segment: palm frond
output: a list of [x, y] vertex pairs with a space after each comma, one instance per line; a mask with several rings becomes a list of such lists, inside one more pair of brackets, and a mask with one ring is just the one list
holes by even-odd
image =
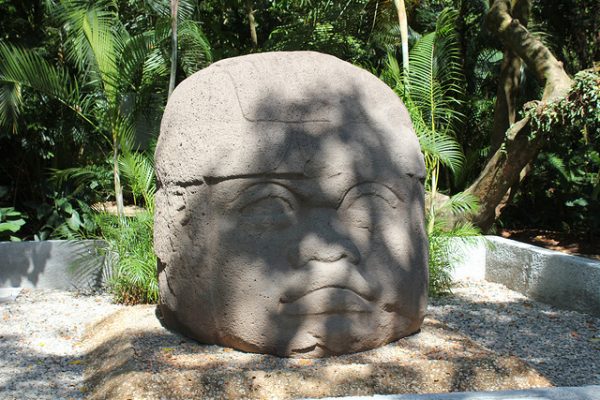
[[55, 98], [82, 116], [82, 108], [79, 99], [79, 90], [77, 85], [71, 78], [65, 69], [52, 65], [39, 55], [34, 52], [0, 42], [0, 82], [2, 86], [0, 109], [0, 122], [5, 123], [11, 118], [16, 118], [19, 114], [22, 102], [19, 91], [21, 86], [30, 88], [42, 94]]
[[88, 187], [98, 192], [103, 189], [108, 193], [112, 180], [112, 173], [109, 167], [105, 165], [87, 165], [87, 166], [67, 168], [65, 169], [51, 169], [50, 182], [54, 183], [58, 186], [61, 186], [69, 182], [75, 187], [71, 192], [72, 196], [86, 191]]
[[120, 158], [120, 167], [123, 175], [126, 179], [132, 192], [136, 198], [141, 196], [144, 200], [145, 206], [149, 211], [153, 211], [153, 200], [156, 189], [154, 170], [154, 166], [151, 158], [142, 153], [131, 151], [125, 151]]
[[[192, 0], [178, 0], [179, 4], [178, 5], [177, 17], [178, 23], [188, 20], [192, 18], [198, 1]], [[146, 0], [146, 3], [152, 11], [161, 17], [166, 18], [170, 18], [171, 16], [170, 0]]]
[[552, 166], [565, 180], [569, 181], [571, 177], [565, 166], [564, 160], [557, 155], [553, 153], [547, 153], [542, 155], [551, 167]]
[[420, 127], [418, 136], [421, 149], [425, 156], [436, 159], [457, 174], [461, 169], [464, 161], [464, 157], [461, 146], [455, 138], [442, 132], [435, 132], [430, 130], [425, 127]]
[[403, 76], [403, 72], [398, 61], [393, 53], [388, 52], [380, 78], [394, 90], [399, 97], [405, 98], [404, 81]]
[[13, 82], [2, 82], [0, 85], [0, 125], [10, 125], [13, 133], [17, 131], [17, 121], [23, 104], [23, 100], [21, 94], [21, 87], [19, 83]]
[[458, 13], [450, 9], [446, 9], [439, 15], [436, 31], [423, 36], [412, 48], [410, 54], [411, 66], [409, 74], [410, 95], [415, 105], [421, 109], [425, 120], [432, 129], [437, 130], [439, 126], [449, 126], [461, 118], [461, 114], [457, 111], [461, 103], [459, 99], [462, 92], [463, 80], [460, 65], [460, 53], [458, 45], [458, 38], [454, 26]]
[[185, 20], [179, 26], [178, 31], [180, 47], [181, 61], [181, 65], [183, 69], [188, 76], [212, 63], [213, 59], [212, 50], [208, 40], [204, 34], [200, 26], [197, 22], [190, 20]]
[[110, 105], [117, 105], [118, 81], [119, 72], [117, 65], [124, 45], [122, 37], [124, 30], [119, 21], [115, 3], [109, 0], [105, 0], [92, 3], [82, 0], [64, 0], [51, 8], [51, 15], [57, 19], [62, 25], [67, 34], [66, 47], [67, 59], [74, 63], [82, 73], [89, 75], [88, 83], [103, 87], [103, 93]]
[[437, 209], [442, 213], [448, 210], [454, 215], [457, 216], [468, 215], [476, 212], [479, 208], [478, 199], [473, 195], [465, 192], [461, 192], [452, 196], [444, 203]]
[[125, 179], [136, 201], [141, 197], [144, 201], [145, 208], [153, 213], [154, 201], [154, 196], [156, 189], [156, 182], [154, 170], [153, 158], [152, 154], [148, 154], [138, 151], [134, 148], [135, 136], [135, 132], [130, 129], [123, 132], [121, 145], [122, 149], [122, 153], [119, 159], [119, 164], [121, 172]]
[[480, 91], [485, 82], [493, 79], [498, 69], [503, 57], [503, 53], [496, 49], [482, 49], [476, 58], [474, 68], [473, 70], [474, 74], [472, 79], [474, 80], [476, 88]]
[[120, 78], [119, 87], [131, 90], [143, 83], [144, 79], [147, 75], [146, 68], [156, 71], [156, 66], [154, 62], [164, 65], [163, 59], [159, 61], [155, 60], [148, 62], [152, 57], [157, 49], [157, 44], [155, 41], [155, 35], [153, 31], [147, 31], [135, 36], [127, 36], [123, 35], [125, 39], [124, 46], [121, 52], [118, 65]]

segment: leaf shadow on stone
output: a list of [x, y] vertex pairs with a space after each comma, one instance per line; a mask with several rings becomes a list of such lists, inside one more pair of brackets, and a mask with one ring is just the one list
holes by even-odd
[[[262, 304], [249, 304], [263, 296], [272, 297], [266, 301], [282, 303], [286, 286], [305, 286], [310, 293], [312, 282], [326, 281], [323, 285], [352, 288], [355, 281], [365, 279], [372, 293], [379, 294], [393, 286], [396, 292], [389, 303], [376, 305], [387, 309], [383, 312], [411, 316], [424, 300], [426, 283], [423, 258], [427, 245], [420, 226], [413, 226], [422, 222], [423, 195], [422, 182], [398, 163], [398, 155], [402, 150], [385, 143], [377, 121], [372, 121], [359, 88], [349, 87], [339, 91], [336, 99], [315, 91], [309, 101], [285, 105], [303, 118], [302, 122], [281, 120], [281, 107], [271, 93], [256, 104], [254, 131], [241, 133], [256, 137], [256, 147], [245, 154], [246, 173], [222, 176], [218, 172], [228, 167], [226, 159], [195, 184], [186, 187], [187, 195], [184, 218], [190, 229], [188, 246], [180, 246], [180, 260], [195, 260], [186, 273], [190, 280], [199, 279], [192, 269], [206, 269], [204, 279], [213, 283], [213, 290], [227, 291], [227, 300], [219, 293], [212, 296], [213, 304], [197, 304], [198, 313], [223, 313], [212, 318], [237, 318], [251, 310], [241, 329], [257, 329], [254, 335], [265, 337], [266, 348], [259, 348], [234, 332], [220, 332], [218, 340], [247, 351], [281, 354], [283, 349], [291, 354], [308, 357], [339, 354], [382, 345], [398, 338], [398, 331], [415, 332], [415, 321], [387, 320], [378, 326], [377, 321], [371, 326], [359, 323], [360, 318], [346, 318], [326, 310], [343, 301], [339, 290], [321, 291], [321, 302], [332, 305], [317, 317], [300, 302], [293, 307], [294, 318], [271, 308], [260, 315]], [[288, 188], [298, 206], [295, 224], [283, 231], [266, 224], [263, 229], [238, 216], [236, 209], [226, 216], [222, 206], [212, 208], [213, 194], [229, 183], [242, 186], [257, 182], [280, 185]], [[339, 204], [345, 194], [358, 184], [376, 184], [393, 192], [399, 199], [392, 214], [380, 213], [382, 195], [365, 196], [361, 226], [350, 226], [339, 219]], [[338, 102], [335, 108], [340, 114], [325, 120], [310, 117], [332, 101]], [[284, 288], [267, 293], [253, 292], [256, 280]], [[392, 226], [403, 226], [397, 231], [405, 237], [388, 240], [380, 231]], [[357, 341], [369, 342], [366, 346], [343, 342], [353, 337], [342, 332], [354, 332]], [[339, 269], [329, 281], [323, 277], [331, 267]], [[233, 274], [238, 282], [246, 280], [248, 286], [228, 284]], [[238, 269], [233, 271], [226, 268], [233, 258]], [[197, 338], [193, 331], [183, 327], [183, 332]], [[310, 345], [301, 334], [315, 338]], [[314, 268], [306, 267], [312, 260], [319, 265]], [[389, 324], [406, 324], [391, 330]], [[402, 182], [410, 182], [410, 187], [402, 187]], [[207, 225], [215, 231], [206, 234]], [[387, 331], [384, 335], [378, 334], [377, 329]], [[411, 236], [420, 233], [420, 241]], [[272, 129], [267, 136], [262, 129]], [[159, 273], [165, 268], [159, 263]], [[355, 243], [360, 236], [363, 243]]]

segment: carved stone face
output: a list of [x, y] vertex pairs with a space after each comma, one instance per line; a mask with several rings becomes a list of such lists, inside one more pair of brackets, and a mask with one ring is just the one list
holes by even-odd
[[316, 357], [371, 349], [419, 330], [426, 306], [427, 260], [423, 212], [423, 160], [406, 111], [393, 92], [374, 76], [333, 57], [315, 53], [299, 52], [295, 53], [267, 53], [224, 60], [189, 78], [176, 89], [165, 111], [156, 157], [159, 186], [156, 199], [155, 246], [159, 260], [160, 306], [167, 325], [206, 343], [214, 343], [249, 351], [287, 356]]

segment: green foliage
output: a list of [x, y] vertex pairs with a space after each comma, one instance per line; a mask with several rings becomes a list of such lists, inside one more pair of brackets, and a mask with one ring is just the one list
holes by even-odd
[[587, 71], [582, 71], [574, 76], [574, 84], [567, 96], [539, 107], [533, 108], [526, 112], [530, 117], [530, 121], [532, 134], [550, 133], [560, 131], [564, 134], [565, 130], [579, 131], [586, 143], [593, 139], [589, 136], [596, 134], [600, 129], [600, 76], [597, 72]]
[[451, 272], [451, 263], [456, 257], [454, 249], [457, 244], [457, 240], [464, 243], [474, 243], [475, 239], [480, 235], [480, 231], [469, 223], [465, 223], [449, 229], [445, 227], [435, 227], [433, 231], [429, 236], [429, 296], [440, 296], [449, 293], [452, 285]]
[[394, 55], [388, 54], [386, 65], [381, 77], [403, 100], [408, 109], [425, 157], [428, 174], [426, 185], [427, 189], [437, 193], [437, 182], [439, 178], [439, 163], [443, 164], [453, 172], [459, 171], [463, 161], [461, 146], [455, 139], [454, 127], [462, 116], [459, 110], [462, 104], [460, 99], [463, 85], [463, 78], [460, 72], [460, 54], [454, 26], [457, 16], [456, 10], [447, 9], [442, 12], [438, 21], [436, 31], [423, 36], [415, 44], [409, 53], [410, 69], [407, 78], [403, 74]]
[[91, 206], [98, 202], [106, 201], [111, 195], [111, 189], [112, 177], [110, 169], [110, 161], [108, 160], [102, 165], [92, 165], [68, 168], [60, 170], [50, 170], [51, 175], [46, 188], [44, 201], [26, 203], [31, 215], [29, 223], [30, 234], [34, 240], [63, 239], [75, 240], [87, 237], [95, 232], [94, 211]]
[[[135, 205], [143, 205], [151, 214], [154, 209], [154, 196], [156, 189], [154, 170], [152, 160], [152, 156], [141, 153], [126, 150], [120, 159], [120, 163], [121, 169], [133, 196], [133, 201]], [[144, 203], [140, 202], [141, 199]]]
[[382, 77], [396, 92], [403, 100], [409, 112], [423, 152], [427, 169], [426, 187], [429, 198], [426, 212], [429, 243], [429, 292], [434, 296], [448, 292], [451, 284], [450, 274], [451, 246], [450, 238], [474, 236], [480, 233], [470, 223], [455, 225], [453, 221], [478, 209], [476, 199], [463, 193], [458, 193], [439, 205], [437, 201], [440, 172], [440, 164], [446, 166], [451, 172], [458, 173], [461, 169], [464, 158], [460, 145], [455, 138], [454, 128], [462, 116], [458, 110], [462, 105], [461, 98], [464, 81], [461, 73], [458, 40], [455, 30], [455, 25], [458, 14], [455, 10], [447, 9], [440, 14], [436, 24], [436, 31], [425, 35], [418, 39], [409, 54], [410, 68], [408, 76], [403, 76], [395, 56], [389, 54]]
[[[14, 207], [0, 207], [0, 241], [4, 240], [17, 241], [21, 240], [18, 236], [12, 235], [19, 232], [25, 224], [27, 217], [22, 213], [14, 209]], [[0, 201], [8, 195], [8, 188], [0, 185]]]
[[93, 211], [87, 203], [69, 194], [54, 192], [47, 197], [49, 201], [38, 204], [34, 207], [36, 220], [41, 222], [42, 224], [34, 235], [34, 240], [46, 240], [55, 238], [72, 240], [81, 238], [95, 231], [95, 224], [93, 218]]
[[120, 217], [106, 213], [96, 214], [95, 223], [98, 228], [98, 238], [108, 242], [107, 255], [114, 261], [111, 269], [108, 273], [108, 288], [118, 302], [127, 304], [148, 303], [155, 303], [158, 299], [158, 287], [156, 266], [157, 262], [153, 247], [153, 219], [155, 184], [154, 166], [151, 152], [144, 153], [133, 151], [126, 145], [120, 160], [121, 169], [125, 182], [125, 188], [130, 191], [136, 204], [143, 205], [143, 209], [135, 209], [132, 216]]
[[549, 229], [568, 231], [582, 231], [592, 235], [598, 235], [600, 230], [600, 76], [597, 72], [583, 71], [574, 76], [574, 83], [569, 93], [565, 97], [528, 111], [533, 135], [543, 135], [546, 141], [543, 152], [539, 156], [532, 171], [522, 185], [521, 192], [515, 199], [515, 205], [509, 208], [503, 220], [507, 226], [523, 227], [523, 224]]
[[307, 0], [296, 2], [278, 0], [271, 2], [266, 11], [270, 14], [279, 18], [281, 22], [268, 33], [268, 38], [263, 45], [263, 49], [269, 51], [294, 50], [314, 50], [334, 55], [350, 62], [361, 64], [366, 62], [373, 53], [367, 45], [368, 35], [365, 6], [366, 0], [353, 0], [340, 2], [334, 1], [321, 1]]
[[189, 20], [184, 20], [179, 25], [178, 30], [180, 53], [180, 60], [181, 66], [187, 77], [188, 76], [212, 63], [213, 57], [211, 46], [207, 38], [201, 28], [200, 24], [195, 21]]
[[600, 3], [596, 0], [563, 0], [559, 1], [538, 1], [532, 2], [532, 15], [534, 19], [539, 20], [539, 24], [548, 34], [557, 58], [562, 61], [568, 73], [574, 74], [578, 71], [593, 67], [594, 61], [600, 60], [600, 37], [598, 33], [600, 29], [600, 20], [598, 16], [600, 12]]
[[476, 237], [480, 236], [480, 231], [469, 222], [453, 223], [457, 220], [464, 220], [464, 217], [478, 210], [478, 202], [474, 196], [462, 192], [454, 195], [437, 207], [433, 207], [434, 217], [428, 216], [428, 221], [433, 223], [428, 225], [429, 253], [429, 292], [431, 296], [438, 296], [448, 293], [452, 284], [451, 275], [451, 265], [456, 256], [454, 249], [459, 243], [473, 243]]
[[157, 261], [153, 249], [153, 214], [146, 209], [137, 213], [132, 217], [120, 217], [106, 213], [98, 214], [95, 220], [100, 232], [100, 238], [108, 242], [108, 247], [105, 251], [112, 263], [112, 267], [108, 274], [108, 287], [117, 302], [128, 304], [149, 303], [155, 303], [158, 299], [158, 287], [156, 265]]
[[462, 103], [461, 98], [464, 83], [460, 63], [460, 51], [455, 26], [458, 13], [451, 9], [446, 9], [439, 15], [435, 31], [424, 36], [416, 42], [410, 53], [410, 68], [408, 80], [408, 90], [411, 100], [423, 114], [423, 120], [430, 126], [432, 131], [452, 132], [454, 124], [460, 120], [462, 116], [458, 110]]
[[[137, 136], [157, 135], [159, 119], [166, 100], [166, 95], [169, 59], [166, 44], [169, 36], [168, 23], [169, 18], [159, 13], [156, 23], [156, 29], [149, 29], [133, 34], [128, 31], [125, 24], [120, 20], [116, 2], [108, 0], [92, 2], [81, 0], [63, 0], [56, 2], [48, 2], [48, 11], [53, 21], [60, 26], [61, 37], [60, 62], [56, 63], [31, 50], [26, 50], [17, 46], [0, 42], [0, 125], [11, 125], [16, 132], [17, 121], [24, 110], [24, 89], [52, 98], [68, 108], [95, 136], [94, 142], [102, 148], [111, 147], [113, 158], [114, 194], [120, 204], [120, 193], [118, 156], [122, 140], [133, 133]], [[192, 73], [212, 60], [208, 43], [198, 24], [184, 19], [181, 23], [182, 67], [186, 73]], [[189, 9], [193, 2], [181, 1], [181, 17], [191, 16]], [[151, 5], [158, 11], [168, 8], [168, 1], [153, 1]]]
[[25, 223], [25, 220], [23, 214], [11, 207], [0, 208], [0, 240], [6, 240], [6, 238], [12, 241], [20, 241], [20, 239], [12, 234], [17, 233]]
[[[153, 247], [153, 218], [155, 183], [154, 168], [151, 154], [133, 151], [126, 143], [119, 161], [122, 169], [125, 190], [130, 193], [135, 203], [145, 208], [136, 207], [122, 217], [109, 212], [93, 210], [78, 202], [80, 210], [86, 210], [84, 226], [72, 226], [67, 222], [59, 225], [53, 232], [65, 233], [62, 237], [99, 239], [106, 242], [108, 246], [98, 249], [110, 260], [104, 272], [108, 290], [118, 302], [127, 304], [154, 303], [158, 298], [158, 289], [156, 263]], [[77, 187], [87, 187], [110, 172], [110, 163], [105, 163], [103, 172], [99, 173], [97, 168], [82, 168], [78, 171], [74, 168], [55, 175], [59, 180], [68, 182]], [[62, 198], [55, 203], [62, 208], [52, 210], [58, 220], [65, 213], [77, 214], [77, 210]], [[81, 269], [90, 268], [84, 256], [72, 266], [76, 274]], [[101, 186], [96, 186], [96, 190], [101, 190]], [[85, 226], [89, 222], [90, 226]]]

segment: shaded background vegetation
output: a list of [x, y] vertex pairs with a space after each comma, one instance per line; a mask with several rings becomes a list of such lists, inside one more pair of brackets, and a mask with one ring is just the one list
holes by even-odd
[[[59, 70], [77, 90], [71, 109], [50, 92], [34, 90], [3, 77], [0, 83], [0, 225], [0, 240], [39, 239], [118, 234], [113, 224], [127, 224], [127, 218], [105, 222], [91, 206], [115, 200], [116, 176], [121, 177], [125, 203], [151, 209], [148, 192], [153, 190], [143, 183], [151, 164], [133, 160], [131, 154], [151, 154], [162, 111], [167, 100], [171, 62], [171, 11], [168, 0], [67, 1], [33, 0], [25, 2], [0, 0], [0, 42], [5, 45], [0, 64], [4, 72], [14, 49], [25, 49], [48, 64], [48, 73]], [[219, 59], [255, 52], [282, 50], [312, 50], [328, 53], [372, 71], [390, 85], [406, 103], [418, 128], [430, 170], [428, 190], [454, 196], [466, 189], [480, 173], [491, 152], [490, 141], [503, 53], [502, 43], [484, 27], [491, 2], [483, 0], [406, 0], [412, 70], [406, 77], [401, 70], [401, 41], [396, 10], [392, 0], [238, 0], [202, 1], [180, 0], [178, 11], [176, 82]], [[534, 121], [547, 135], [542, 152], [527, 166], [528, 174], [511, 194], [511, 200], [495, 228], [547, 228], [596, 237], [600, 234], [599, 183], [600, 158], [597, 71], [576, 80], [580, 86], [559, 109], [546, 108]], [[582, 70], [591, 70], [600, 58], [600, 5], [595, 0], [572, 0], [553, 2], [532, 1], [527, 28], [551, 50], [571, 76]], [[89, 54], [74, 55], [74, 14], [56, 11], [61, 8], [109, 10], [111, 33], [119, 37], [119, 48], [128, 46], [143, 54], [118, 87], [112, 105], [98, 82], [107, 76], [94, 72], [95, 64], [84, 64]], [[521, 111], [527, 102], [541, 98], [542, 87], [526, 65], [522, 65], [516, 105]], [[467, 197], [456, 197], [446, 213], [471, 212], [476, 205]], [[438, 93], [435, 103], [426, 105], [419, 90], [434, 90]], [[430, 213], [430, 233], [443, 227], [435, 224], [434, 213]], [[116, 119], [106, 119], [102, 110], [113, 110]], [[125, 65], [135, 58], [120, 56]], [[435, 85], [426, 86], [429, 77]]]

